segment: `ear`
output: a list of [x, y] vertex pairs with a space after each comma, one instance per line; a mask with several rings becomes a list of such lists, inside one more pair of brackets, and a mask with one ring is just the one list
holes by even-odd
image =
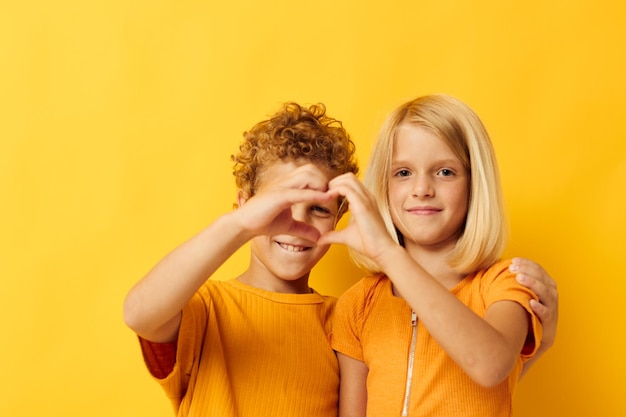
[[237, 195], [237, 201], [238, 207], [242, 207], [247, 201], [250, 197], [249, 197], [248, 193], [240, 189], [239, 188]]

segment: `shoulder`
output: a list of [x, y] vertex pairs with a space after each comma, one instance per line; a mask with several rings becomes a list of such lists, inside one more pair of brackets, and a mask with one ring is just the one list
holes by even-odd
[[491, 290], [497, 287], [505, 286], [518, 285], [516, 281], [516, 275], [508, 269], [511, 264], [511, 260], [502, 260], [484, 269], [475, 272], [467, 276], [468, 280], [469, 286], [478, 289], [482, 292]]
[[231, 284], [230, 280], [223, 281], [219, 280], [209, 279], [203, 283], [199, 289], [195, 292], [183, 311], [185, 314], [185, 310], [194, 311], [196, 315], [201, 311], [205, 314], [212, 310], [221, 306], [230, 305], [237, 302], [240, 297], [237, 296], [238, 289]]
[[378, 274], [379, 275], [374, 275], [365, 277], [360, 280], [342, 294], [339, 298], [339, 302], [342, 303], [347, 300], [356, 299], [361, 299], [365, 301], [369, 300], [372, 296], [381, 291], [390, 282], [386, 276]]
[[361, 279], [341, 295], [338, 300], [336, 310], [338, 315], [359, 316], [367, 315], [367, 311], [374, 305], [381, 295], [385, 294], [385, 290], [391, 291], [391, 284], [388, 278], [383, 275], [373, 275]]
[[485, 280], [495, 280], [499, 278], [506, 277], [513, 277], [516, 275], [508, 269], [512, 262], [509, 258], [505, 260], [502, 260], [494, 264], [489, 267], [479, 271], [475, 273], [475, 278], [479, 278]]
[[531, 290], [517, 282], [516, 274], [510, 271], [511, 260], [503, 260], [483, 270], [477, 272], [473, 279], [473, 285], [478, 288], [488, 305], [499, 300], [509, 300], [516, 301], [526, 306], [529, 300], [537, 297]]

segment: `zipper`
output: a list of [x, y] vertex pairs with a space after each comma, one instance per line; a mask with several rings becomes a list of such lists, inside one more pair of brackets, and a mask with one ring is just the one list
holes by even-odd
[[410, 396], [411, 387], [412, 383], [414, 362], [416, 342], [417, 332], [417, 317], [416, 313], [412, 310], [411, 319], [412, 333], [412, 337], [408, 359], [407, 372], [406, 385], [405, 389], [404, 404], [402, 410], [402, 416], [404, 417], [408, 416], [408, 411]]

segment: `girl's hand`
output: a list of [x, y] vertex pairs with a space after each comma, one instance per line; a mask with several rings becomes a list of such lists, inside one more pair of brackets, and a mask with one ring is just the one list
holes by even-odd
[[350, 173], [338, 176], [329, 182], [329, 193], [346, 198], [350, 208], [351, 218], [347, 226], [343, 229], [325, 233], [317, 243], [324, 244], [337, 243], [344, 244], [361, 253], [377, 263], [377, 261], [387, 248], [397, 246], [389, 234], [379, 211], [375, 198], [357, 178], [354, 174]]

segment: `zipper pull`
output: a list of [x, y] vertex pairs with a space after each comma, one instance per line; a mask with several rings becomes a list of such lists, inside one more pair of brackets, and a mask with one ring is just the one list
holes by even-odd
[[411, 326], [415, 327], [417, 324], [417, 316], [415, 312], [413, 311], [412, 310], [411, 321]]

